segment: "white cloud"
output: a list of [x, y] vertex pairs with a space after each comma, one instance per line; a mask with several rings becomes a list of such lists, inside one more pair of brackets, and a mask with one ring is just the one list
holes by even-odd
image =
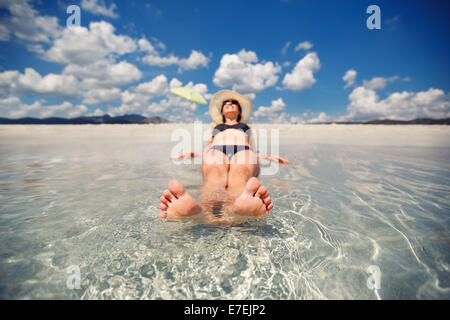
[[142, 38], [138, 40], [138, 42], [139, 50], [153, 55], [158, 54], [157, 51], [152, 43], [145, 38]]
[[[145, 113], [147, 115], [152, 115], [160, 113], [166, 113], [169, 120], [175, 122], [188, 122], [192, 120], [195, 113], [198, 107], [198, 104], [179, 97], [173, 94], [167, 94], [167, 96], [161, 100], [157, 102], [153, 102], [150, 104], [148, 106]], [[194, 84], [193, 82], [190, 82], [184, 85], [184, 87], [190, 88], [198, 92], [208, 99], [213, 95], [208, 92], [207, 85], [202, 83]], [[173, 87], [181, 86], [182, 84], [178, 79], [174, 78], [170, 83], [170, 86], [172, 89], [172, 85], [177, 85]]]
[[253, 100], [256, 98], [256, 94], [252, 93], [244, 93], [243, 95], [248, 98], [248, 99]]
[[149, 55], [142, 58], [143, 62], [149, 65], [154, 66], [164, 67], [172, 65], [177, 65], [179, 62], [180, 60], [181, 59], [173, 55], [166, 57], [161, 57], [157, 55]]
[[170, 89], [180, 87], [182, 86], [182, 82], [177, 79], [178, 78], [174, 78], [170, 81], [169, 85]]
[[7, 88], [14, 87], [14, 83], [16, 82], [18, 77], [19, 77], [20, 73], [17, 71], [7, 70], [9, 71], [0, 72], [0, 88]]
[[380, 99], [375, 90], [364, 86], [361, 86], [354, 89], [349, 96], [350, 102], [347, 108], [347, 114], [339, 118], [339, 121], [351, 120], [355, 121], [362, 120], [383, 119], [383, 118], [403, 120], [409, 120], [419, 118], [443, 118], [450, 117], [450, 96], [445, 94], [443, 90], [431, 88], [427, 91], [413, 92], [406, 91], [393, 93], [384, 99]]
[[[83, 27], [64, 28], [63, 31], [55, 27], [54, 30], [60, 30], [52, 38], [42, 39], [36, 38], [42, 41], [53, 41], [47, 51], [40, 43], [25, 44], [30, 51], [38, 53], [40, 57], [49, 61], [61, 63], [66, 65], [61, 74], [49, 74], [42, 76], [34, 69], [28, 67], [22, 75], [17, 71], [8, 71], [0, 73], [0, 94], [4, 96], [8, 95], [33, 93], [45, 96], [52, 96], [68, 98], [84, 98], [84, 103], [103, 103], [117, 99], [121, 92], [117, 87], [139, 80], [142, 76], [142, 72], [134, 65], [125, 61], [116, 62], [117, 57], [136, 51], [139, 43], [141, 49], [150, 50], [149, 43], [143, 40], [138, 42], [128, 36], [115, 34], [114, 27], [108, 22], [103, 21], [90, 23], [89, 28]], [[18, 1], [15, 5], [10, 1], [0, 0], [0, 7], [7, 7], [12, 13], [12, 19], [17, 16], [19, 11], [23, 9], [22, 16], [33, 17], [36, 22], [43, 21], [35, 10], [30, 7], [26, 1]], [[20, 33], [15, 35], [20, 37]]]
[[[350, 93], [349, 97], [350, 103], [347, 107], [347, 113], [337, 119], [340, 121], [363, 121], [377, 119], [386, 119], [409, 120], [419, 118], [444, 118], [450, 116], [450, 99], [449, 94], [446, 95], [443, 90], [431, 88], [427, 91], [413, 92], [404, 91], [392, 93], [384, 99], [380, 99], [376, 91], [385, 88], [388, 83], [400, 80], [405, 81], [411, 81], [409, 77], [402, 78], [397, 75], [389, 77], [374, 77], [370, 80], [363, 80], [363, 85], [357, 87]], [[353, 78], [349, 70], [342, 80], [352, 83], [357, 75], [355, 70]]]
[[62, 73], [65, 75], [72, 75], [82, 79], [81, 83], [82, 87], [87, 89], [101, 87], [119, 86], [139, 80], [142, 76], [142, 72], [135, 66], [125, 61], [122, 61], [118, 63], [114, 63], [114, 61], [105, 59], [101, 59], [85, 65], [70, 64], [65, 67]]
[[324, 112], [320, 112], [319, 114], [312, 118], [307, 119], [306, 122], [311, 123], [319, 123], [330, 122], [334, 119], [328, 115]]
[[290, 117], [290, 122], [293, 123], [318, 123], [331, 122], [335, 119], [333, 117], [328, 115], [324, 112], [313, 112], [309, 110], [308, 110], [298, 115], [294, 115]]
[[135, 87], [134, 90], [135, 92], [143, 94], [146, 94], [150, 96], [161, 96], [167, 94], [169, 86], [167, 77], [164, 75], [160, 75], [151, 80], [152, 81], [142, 83]]
[[166, 49], [166, 45], [161, 41], [155, 37], [150, 37], [151, 40], [154, 45], [158, 50], [159, 48], [159, 51], [165, 51]]
[[190, 56], [187, 58], [181, 58], [171, 55], [167, 57], [162, 57], [158, 55], [152, 54], [146, 56], [141, 59], [143, 62], [151, 66], [155, 66], [164, 67], [172, 65], [177, 65], [180, 72], [186, 70], [196, 69], [200, 67], [206, 67], [209, 62], [209, 58], [207, 57], [201, 52], [192, 49]]
[[243, 49], [238, 54], [226, 54], [222, 57], [219, 68], [216, 70], [213, 81], [218, 87], [232, 87], [232, 89], [243, 94], [254, 94], [274, 85], [278, 80], [278, 75], [281, 71], [281, 66], [272, 62], [258, 63], [257, 53]]
[[324, 112], [317, 113], [311, 112], [305, 112], [301, 115], [294, 115], [290, 114], [285, 110], [286, 105], [281, 97], [279, 99], [271, 101], [271, 106], [261, 106], [252, 114], [252, 118], [256, 122], [281, 123], [310, 123], [327, 122], [332, 121], [331, 117]]
[[78, 105], [74, 106], [71, 106], [65, 113], [65, 117], [72, 118], [81, 116], [87, 113], [88, 109], [86, 106], [82, 105]]
[[400, 22], [399, 16], [397, 15], [392, 18], [385, 20], [384, 24], [387, 26], [389, 31], [393, 31], [393, 30], [397, 29], [398, 26]]
[[88, 110], [86, 106], [82, 105], [73, 105], [72, 103], [65, 101], [58, 105], [42, 105], [41, 101], [36, 101], [30, 105], [24, 104], [18, 97], [12, 96], [5, 99], [0, 99], [0, 112], [12, 118], [33, 117], [41, 118], [54, 117], [74, 118], [85, 114]]
[[84, 93], [84, 98], [83, 103], [88, 104], [104, 104], [114, 100], [120, 99], [121, 95], [121, 90], [118, 88], [95, 88]]
[[202, 53], [198, 51], [194, 50], [192, 50], [190, 56], [186, 59], [181, 59], [179, 63], [180, 68], [183, 70], [196, 69], [201, 66], [206, 67], [207, 66], [209, 62], [209, 58], [208, 58]]
[[133, 87], [126, 90], [121, 93], [121, 105], [114, 108], [110, 108], [108, 112], [112, 114], [138, 113], [142, 113], [146, 111], [151, 99], [161, 96], [159, 95], [153, 95], [147, 92], [136, 92], [136, 87]]
[[282, 82], [286, 89], [290, 89], [296, 91], [307, 89], [312, 87], [316, 81], [314, 77], [314, 73], [320, 69], [320, 61], [316, 53], [315, 52], [309, 53], [303, 58], [299, 60], [292, 72], [286, 74]]
[[119, 107], [111, 108], [109, 112], [113, 114], [123, 114], [127, 113], [140, 111], [145, 109], [149, 102], [150, 96], [143, 94], [136, 93], [130, 90], [126, 90], [121, 93], [121, 104]]
[[181, 121], [186, 120], [193, 116], [194, 113], [197, 109], [197, 103], [192, 102], [173, 95], [169, 95], [160, 101], [156, 102], [152, 102], [147, 108], [147, 113], [150, 114], [161, 113], [169, 111], [171, 116], [172, 121]]
[[375, 77], [369, 81], [363, 81], [365, 85], [357, 87], [350, 93], [349, 97], [350, 103], [347, 107], [347, 113], [338, 117], [331, 116], [324, 112], [317, 113], [308, 111], [303, 113], [302, 115], [290, 116], [290, 121], [295, 122], [316, 123], [336, 121], [365, 121], [378, 119], [408, 120], [420, 118], [446, 118], [450, 117], [450, 94], [445, 94], [444, 90], [431, 88], [425, 91], [415, 92], [401, 91], [403, 92], [394, 92], [384, 99], [381, 99], [375, 90], [385, 88], [387, 83], [401, 79], [397, 76], [387, 78]]
[[242, 49], [237, 55], [240, 59], [242, 61], [248, 63], [254, 63], [258, 62], [258, 58], [255, 52], [251, 51], [247, 51], [244, 49]]
[[120, 89], [116, 88], [109, 88], [118, 85], [122, 85], [138, 79], [142, 76], [141, 72], [134, 66], [126, 62], [122, 62], [115, 64], [108, 64], [108, 61], [100, 61], [87, 66], [69, 65], [64, 69], [62, 74], [55, 74], [51, 73], [43, 76], [35, 70], [31, 68], [26, 68], [23, 75], [17, 71], [8, 71], [0, 72], [0, 95], [28, 94], [30, 93], [56, 97], [71, 98], [75, 98], [84, 97], [84, 103], [91, 104], [105, 102], [117, 99], [120, 95]]
[[73, 75], [61, 75], [50, 73], [43, 77], [38, 72], [31, 68], [26, 68], [24, 74], [19, 74], [15, 79], [16, 81], [11, 83], [11, 87], [10, 88], [12, 91], [36, 93], [55, 96], [73, 97], [79, 95], [78, 81]]
[[385, 88], [388, 82], [392, 82], [397, 80], [401, 78], [398, 76], [393, 76], [388, 78], [379, 77], [375, 77], [373, 78], [369, 81], [363, 80], [363, 86], [369, 89], [375, 89], [373, 90], [381, 89]]
[[291, 41], [288, 41], [283, 47], [281, 50], [281, 54], [284, 55], [288, 52], [287, 51], [291, 44]]
[[95, 62], [100, 59], [109, 58], [115, 58], [122, 55], [133, 52], [137, 49], [136, 41], [127, 36], [115, 34], [113, 25], [104, 21], [99, 22], [91, 22], [89, 28], [81, 27], [75, 27], [65, 28], [61, 36], [53, 42], [53, 46], [45, 53], [44, 58], [50, 61], [59, 63], [85, 65]]
[[36, 44], [32, 43], [34, 44], [28, 44], [26, 45], [28, 50], [32, 52], [34, 52], [41, 56], [45, 54], [45, 50], [43, 46], [40, 44]]
[[[129, 88], [121, 93], [121, 105], [117, 107], [110, 107], [108, 113], [113, 115], [129, 113], [139, 113], [147, 116], [151, 116], [156, 114], [168, 118], [172, 121], [189, 121], [193, 116], [197, 108], [197, 103], [192, 102], [174, 95], [169, 92], [170, 88], [183, 86], [182, 82], [175, 77], [169, 82], [165, 75], [160, 75], [149, 81], [138, 85], [134, 87]], [[207, 85], [200, 83], [194, 84], [192, 81], [184, 85], [184, 86], [195, 90], [207, 98], [212, 97], [208, 92]], [[163, 97], [158, 101], [151, 100]]]
[[17, 38], [35, 42], [42, 42], [49, 43], [61, 33], [62, 29], [58, 24], [58, 20], [56, 17], [44, 16], [40, 16], [36, 10], [31, 6], [28, 0], [0, 0], [0, 9], [5, 9], [10, 14], [6, 15], [2, 15], [0, 22], [0, 40], [5, 41], [9, 40], [11, 34], [14, 34]]
[[207, 99], [209, 99], [211, 98], [213, 94], [208, 93], [208, 88], [206, 84], [201, 83], [195, 84], [191, 81], [185, 85], [185, 87], [190, 88], [199, 93]]
[[38, 72], [31, 68], [26, 68], [24, 73], [22, 74], [17, 71], [9, 71], [0, 72], [0, 95], [5, 96], [14, 96], [20, 94], [41, 94], [59, 97], [77, 97], [79, 94], [79, 84], [76, 78], [72, 76], [60, 75], [51, 73], [44, 76], [41, 76]]
[[75, 106], [71, 103], [66, 101], [58, 105], [45, 106], [41, 106], [41, 108], [39, 111], [39, 117], [42, 118], [52, 117], [59, 116], [70, 118], [77, 117], [87, 112], [87, 107], [83, 105], [79, 105]]
[[357, 71], [353, 69], [349, 69], [345, 74], [342, 79], [342, 80], [346, 82], [344, 88], [347, 88], [353, 85], [354, 85], [356, 78], [357, 75]]
[[278, 117], [281, 112], [284, 111], [286, 105], [285, 104], [282, 98], [278, 98], [280, 99], [274, 100], [271, 102], [271, 106], [267, 107], [265, 106], [261, 106], [253, 113], [253, 117], [260, 119], [261, 118], [266, 118], [270, 120], [274, 120], [273, 119]]
[[0, 41], [6, 41], [10, 40], [10, 31], [6, 25], [2, 24], [0, 24]]
[[82, 0], [81, 5], [82, 9], [94, 14], [106, 16], [114, 19], [119, 17], [119, 15], [114, 11], [118, 8], [117, 7], [115, 3], [113, 3], [107, 8], [105, 3], [104, 0]]
[[21, 118], [26, 116], [30, 116], [37, 112], [41, 107], [40, 103], [41, 102], [37, 101], [30, 105], [23, 104], [18, 97], [11, 97], [9, 98], [0, 100], [0, 109], [2, 112], [2, 114], [6, 114], [8, 117], [15, 118]]
[[90, 116], [102, 116], [106, 113], [105, 112], [98, 108], [95, 108], [97, 109], [93, 112], [87, 115]]
[[2, 116], [5, 114], [8, 114], [18, 106], [20, 106], [22, 103], [20, 99], [18, 97], [14, 96], [10, 96], [5, 98], [0, 99], [0, 108]]
[[[31, 0], [0, 0], [0, 9], [6, 9], [0, 23], [0, 40], [8, 41], [13, 37], [27, 40], [23, 45], [30, 51], [48, 61], [63, 64], [63, 70], [60, 74], [50, 73], [45, 75], [32, 68], [27, 68], [22, 73], [16, 70], [0, 71], [0, 97], [2, 97], [0, 108], [3, 114], [14, 116], [75, 116], [86, 113], [88, 104], [106, 104], [116, 100], [121, 102], [120, 106], [111, 110], [121, 114], [132, 111], [149, 113], [152, 109], [158, 109], [157, 104], [167, 112], [168, 107], [171, 112], [176, 109], [177, 115], [192, 115], [198, 105], [182, 99], [169, 96], [169, 88], [183, 85], [178, 79], [174, 78], [169, 82], [165, 75], [161, 75], [148, 82], [139, 83], [127, 89], [120, 87], [140, 80], [143, 75], [137, 66], [124, 59], [118, 61], [123, 55], [135, 52], [140, 55], [147, 55], [140, 60], [165, 65], [175, 65], [182, 71], [208, 66], [210, 59], [200, 51], [192, 50], [189, 56], [185, 58], [173, 56], [164, 57], [160, 55], [166, 50], [165, 44], [153, 37], [144, 37], [134, 39], [126, 35], [117, 34], [113, 25], [105, 21], [91, 22], [88, 27], [74, 27], [66, 28], [59, 26], [57, 17], [41, 16], [33, 7]], [[110, 1], [96, 0], [83, 0], [81, 4], [82, 10], [97, 14], [114, 18], [118, 16], [116, 12], [117, 6]], [[192, 87], [207, 98], [211, 97], [205, 84], [189, 82], [186, 86]], [[48, 106], [44, 106], [46, 97], [62, 98], [61, 103]], [[20, 98], [31, 94], [39, 100], [31, 104], [21, 103]], [[82, 104], [65, 101], [65, 99], [81, 99]], [[150, 101], [159, 97], [167, 97], [158, 102]]]
[[312, 43], [308, 41], [305, 41], [300, 43], [296, 46], [295, 51], [306, 50], [310, 50], [313, 46], [313, 44]]

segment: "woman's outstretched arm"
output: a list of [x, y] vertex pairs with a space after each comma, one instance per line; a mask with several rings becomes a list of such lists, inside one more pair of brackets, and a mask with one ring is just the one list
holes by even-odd
[[180, 160], [190, 158], [198, 157], [203, 155], [203, 152], [187, 152], [183, 154], [181, 154], [175, 157], [171, 157], [170, 160]]
[[258, 153], [256, 153], [256, 156], [261, 159], [267, 159], [272, 161], [276, 161], [285, 164], [290, 164], [290, 161], [286, 159], [279, 156], [265, 155], [261, 155]]
[[251, 150], [253, 151], [258, 158], [263, 159], [267, 159], [273, 161], [277, 161], [284, 164], [290, 164], [290, 161], [284, 158], [278, 156], [266, 155], [262, 155], [258, 153], [255, 147], [255, 143], [253, 134], [252, 133], [251, 129], [250, 128], [249, 142]]

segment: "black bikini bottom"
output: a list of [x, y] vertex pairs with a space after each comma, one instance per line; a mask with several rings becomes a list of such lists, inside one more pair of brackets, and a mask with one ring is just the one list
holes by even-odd
[[237, 152], [245, 150], [250, 150], [250, 148], [249, 146], [239, 145], [214, 145], [209, 148], [221, 151], [225, 154], [226, 154], [229, 159], [231, 159]]

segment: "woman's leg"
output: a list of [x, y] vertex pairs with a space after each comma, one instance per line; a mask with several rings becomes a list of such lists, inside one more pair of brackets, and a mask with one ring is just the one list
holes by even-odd
[[[160, 198], [161, 203], [160, 207], [164, 212], [158, 216], [162, 218], [182, 218], [199, 214], [204, 210], [209, 209], [208, 205], [211, 199], [211, 195], [218, 195], [213, 191], [220, 190], [225, 192], [227, 181], [227, 174], [228, 166], [226, 162], [226, 156], [221, 152], [216, 150], [212, 150], [203, 157], [202, 170], [204, 181], [201, 191], [200, 198], [202, 203], [197, 203], [194, 198], [189, 195], [182, 184], [176, 180], [172, 180], [169, 184], [169, 188], [165, 190]], [[221, 200], [224, 196], [220, 194]]]
[[231, 209], [235, 214], [243, 216], [261, 217], [267, 215], [273, 206], [269, 193], [265, 186], [261, 186], [259, 181], [256, 177], [259, 173], [259, 164], [256, 156], [251, 150], [245, 150], [235, 154], [231, 160], [230, 167], [228, 174], [228, 185], [227, 189], [234, 201]]
[[227, 159], [226, 155], [222, 152], [217, 150], [212, 149], [205, 153], [203, 157], [202, 168], [203, 180], [203, 184], [201, 194], [202, 201], [208, 200], [208, 197], [211, 192], [216, 190], [220, 190], [224, 191], [226, 189], [228, 180], [228, 168]]
[[259, 164], [256, 156], [252, 151], [248, 150], [244, 150], [238, 152], [231, 158], [229, 168], [227, 185], [227, 189], [234, 198], [235, 198], [241, 194], [248, 180], [252, 177], [256, 177], [259, 172]]

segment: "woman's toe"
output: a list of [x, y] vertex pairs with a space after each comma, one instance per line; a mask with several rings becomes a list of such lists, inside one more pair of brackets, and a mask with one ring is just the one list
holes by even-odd
[[255, 194], [258, 190], [260, 186], [259, 180], [255, 177], [253, 177], [249, 179], [246, 184], [245, 191], [248, 194], [252, 196], [256, 195]]
[[177, 199], [175, 197], [169, 190], [165, 190], [163, 193], [164, 198], [169, 202], [171, 202]]
[[185, 194], [185, 189], [181, 183], [175, 180], [171, 180], [169, 183], [169, 190], [174, 197], [177, 198], [177, 199]]
[[264, 194], [265, 194], [267, 190], [265, 186], [260, 186], [262, 187], [259, 187], [255, 195], [255, 196], [260, 198], [263, 199], [264, 199]]
[[163, 212], [164, 213], [160, 213], [158, 216], [158, 217], [163, 218], [167, 218], [167, 213]]
[[163, 196], [161, 196], [160, 199], [161, 203], [162, 203], [168, 206], [170, 202]]

